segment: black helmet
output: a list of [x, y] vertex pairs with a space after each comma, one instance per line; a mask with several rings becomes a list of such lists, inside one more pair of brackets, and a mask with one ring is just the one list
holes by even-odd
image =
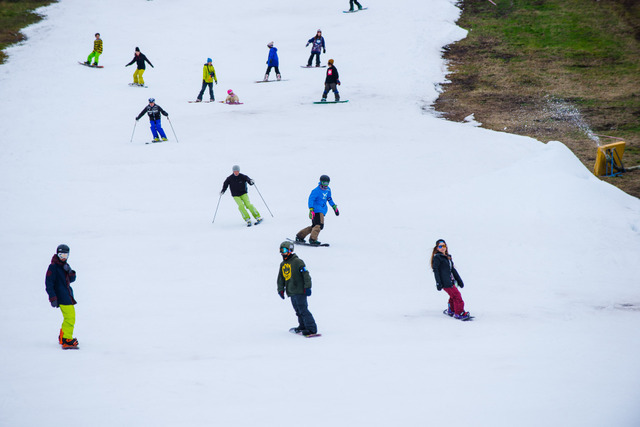
[[[293, 242], [287, 241], [283, 241], [280, 245], [280, 253], [284, 255], [286, 254], [293, 253], [294, 251], [294, 246]], [[283, 253], [283, 249], [287, 249], [284, 251]]]
[[330, 177], [327, 175], [321, 175], [319, 179], [319, 180], [321, 183], [326, 182], [328, 184], [330, 181]]
[[70, 249], [68, 245], [64, 244], [59, 244], [56, 251], [57, 254], [62, 253], [66, 253], [67, 255], [70, 251]]

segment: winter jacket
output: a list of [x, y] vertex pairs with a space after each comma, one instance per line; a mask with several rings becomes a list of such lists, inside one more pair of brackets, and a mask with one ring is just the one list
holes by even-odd
[[150, 64], [153, 68], [153, 65], [142, 52], [139, 56], [134, 54], [133, 60], [126, 64], [126, 66], [132, 65], [135, 61], [137, 65], [137, 69], [146, 69], [145, 65], [145, 61]]
[[225, 103], [230, 104], [236, 104], [240, 102], [238, 96], [232, 93], [233, 94], [228, 95], [225, 100]]
[[103, 50], [103, 43], [102, 39], [96, 39], [94, 42], [94, 46], [93, 51], [102, 54]]
[[164, 110], [157, 104], [154, 104], [154, 106], [147, 105], [140, 113], [136, 118], [138, 121], [145, 113], [148, 114], [150, 121], [160, 120], [161, 118], [160, 114], [165, 115], [163, 116], [168, 116], [168, 113]]
[[49, 301], [57, 300], [58, 305], [74, 305], [78, 302], [74, 299], [73, 290], [69, 284], [76, 280], [76, 272], [69, 267], [69, 272], [65, 271], [65, 265], [68, 265], [66, 261], [62, 261], [57, 255], [54, 255], [46, 273], [45, 283], [46, 285], [46, 291], [49, 297]]
[[327, 68], [325, 83], [327, 84], [338, 83], [339, 81], [339, 76], [338, 71], [335, 66], [332, 65]]
[[311, 277], [303, 261], [294, 253], [286, 259], [280, 265], [277, 281], [278, 291], [279, 293], [286, 290], [287, 296], [298, 295], [302, 295], [306, 293], [306, 289], [312, 288]]
[[462, 288], [464, 284], [455, 267], [451, 258], [439, 252], [434, 255], [432, 268], [434, 273], [436, 283], [438, 290], [445, 288], [449, 288], [454, 286], [456, 282]]
[[277, 67], [279, 66], [279, 60], [277, 52], [277, 48], [273, 47], [271, 47], [269, 51], [269, 53], [267, 63], [268, 66]]
[[308, 207], [313, 208], [314, 212], [319, 213], [326, 215], [328, 210], [327, 205], [328, 202], [332, 207], [336, 205], [335, 204], [332, 199], [331, 195], [331, 191], [329, 187], [325, 190], [322, 189], [320, 185], [314, 188], [310, 194], [308, 201]]
[[308, 40], [307, 45], [312, 43], [312, 48], [311, 52], [314, 53], [320, 53], [322, 50], [326, 49], [325, 46], [325, 41], [323, 37], [321, 36], [320, 38], [314, 37]]
[[215, 68], [207, 63], [208, 64], [204, 64], [203, 73], [203, 80], [207, 83], [212, 83], [214, 80], [217, 84], [217, 78], [215, 72]]
[[233, 197], [238, 197], [243, 195], [247, 193], [247, 183], [251, 184], [252, 180], [247, 176], [239, 172], [238, 177], [232, 174], [225, 180], [222, 188], [222, 192], [226, 191], [229, 186]]

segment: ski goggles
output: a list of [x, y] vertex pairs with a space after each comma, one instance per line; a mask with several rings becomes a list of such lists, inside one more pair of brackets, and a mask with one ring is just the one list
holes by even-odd
[[439, 249], [446, 248], [446, 244], [440, 244], [436, 247]]
[[69, 253], [60, 252], [57, 254], [60, 259], [67, 259], [69, 257]]
[[290, 253], [289, 249], [285, 247], [284, 247], [280, 248], [281, 255], [282, 254], [286, 254]]

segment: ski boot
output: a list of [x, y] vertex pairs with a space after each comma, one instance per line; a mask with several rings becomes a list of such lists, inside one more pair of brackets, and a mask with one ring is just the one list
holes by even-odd
[[198, 103], [203, 101], [200, 99], [195, 99], [197, 100], [194, 102]]
[[295, 240], [295, 242], [300, 243], [306, 243], [305, 239], [303, 238], [301, 238], [296, 235]]
[[256, 225], [260, 224], [263, 220], [262, 218], [258, 218], [255, 223], [255, 225]]
[[246, 220], [246, 226], [248, 227], [252, 226], [252, 224], [251, 220]]
[[156, 137], [154, 138], [153, 138], [152, 142], [160, 142], [160, 138]]
[[98, 67], [98, 64], [96, 63], [94, 63], [90, 66], [96, 68]]
[[453, 318], [460, 320], [468, 320], [470, 317], [470, 313], [466, 311], [465, 311], [460, 314], [454, 314]]
[[264, 82], [268, 81], [268, 74], [265, 74], [263, 81], [266, 81]]
[[448, 307], [445, 311], [444, 309], [444, 313], [451, 317], [455, 316], [454, 315], [454, 313], [450, 305], [448, 305]]
[[62, 341], [62, 348], [65, 349], [77, 349], [79, 344], [77, 339], [73, 338], [71, 339], [67, 339], [63, 338]]
[[165, 136], [164, 138], [163, 136], [162, 141], [168, 141], [168, 140]]
[[309, 240], [309, 244], [313, 246], [317, 246], [321, 244], [322, 243], [317, 240], [315, 240], [310, 238]]
[[321, 100], [321, 102], [326, 102], [326, 98], [324, 96]]
[[277, 81], [280, 81], [281, 80], [281, 76], [282, 75], [278, 74], [276, 76]]
[[59, 344], [62, 345], [63, 341], [63, 333], [61, 328], [60, 333], [58, 339]]

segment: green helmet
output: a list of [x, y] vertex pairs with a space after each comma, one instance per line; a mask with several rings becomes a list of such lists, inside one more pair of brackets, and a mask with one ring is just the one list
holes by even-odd
[[283, 241], [280, 245], [280, 253], [284, 255], [284, 254], [293, 253], [294, 251], [294, 245], [292, 242], [288, 241]]

